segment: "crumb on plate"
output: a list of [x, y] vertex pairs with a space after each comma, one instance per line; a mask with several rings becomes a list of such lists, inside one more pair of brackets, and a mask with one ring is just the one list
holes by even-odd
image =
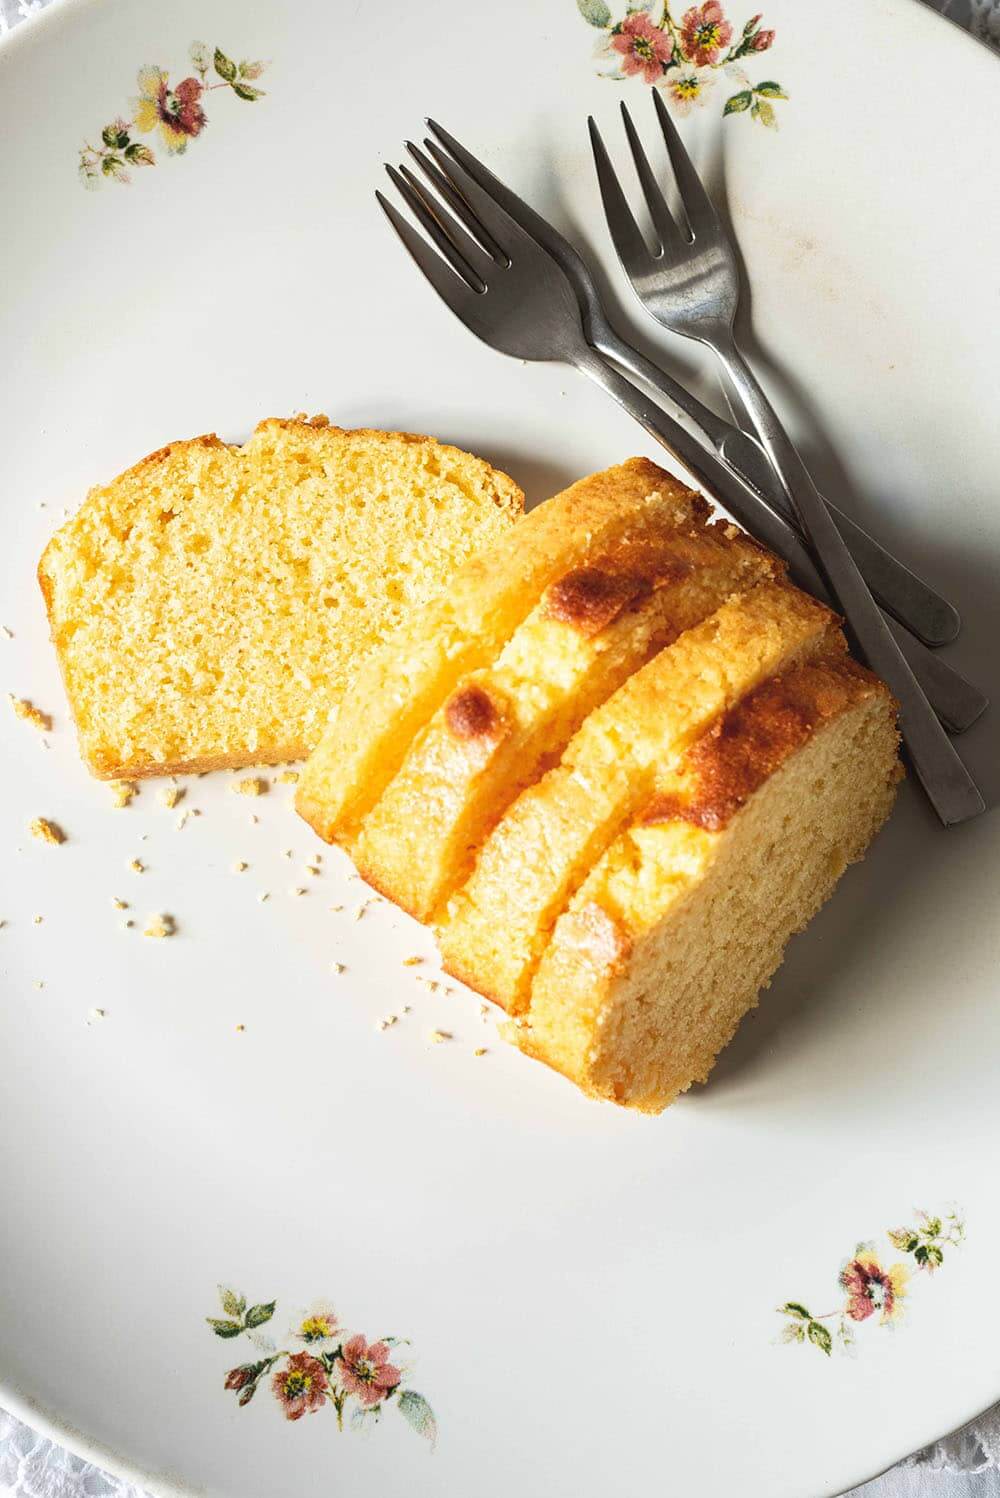
[[47, 818], [41, 817], [36, 817], [29, 823], [29, 829], [33, 837], [48, 844], [59, 845], [66, 841], [66, 835], [59, 825]]
[[267, 792], [268, 784], [261, 776], [250, 776], [235, 782], [230, 786], [233, 793], [245, 796], [257, 797]]
[[173, 917], [168, 914], [157, 914], [150, 917], [142, 935], [155, 939], [161, 939], [169, 937], [176, 933], [176, 924]]
[[14, 712], [17, 717], [30, 723], [35, 727], [44, 732], [51, 731], [53, 724], [52, 716], [44, 712], [33, 704], [30, 699], [18, 698], [8, 693], [8, 699]]

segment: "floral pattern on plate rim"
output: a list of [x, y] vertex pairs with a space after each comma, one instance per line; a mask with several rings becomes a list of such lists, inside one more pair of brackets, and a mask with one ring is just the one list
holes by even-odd
[[577, 7], [584, 20], [603, 33], [594, 53], [600, 62], [612, 62], [611, 69], [600, 69], [601, 76], [620, 81], [638, 75], [648, 84], [662, 88], [675, 112], [683, 116], [708, 101], [720, 74], [736, 86], [723, 105], [723, 116], [745, 113], [768, 128], [778, 128], [778, 115], [773, 102], [789, 97], [783, 87], [772, 79], [754, 83], [741, 63], [770, 49], [775, 40], [776, 31], [761, 27], [762, 13], [754, 14], [738, 32], [729, 21], [719, 0], [708, 0], [690, 7], [675, 20], [669, 0], [630, 0], [625, 16], [616, 21], [606, 0], [577, 0]]
[[[837, 1282], [843, 1298], [837, 1309], [814, 1316], [802, 1302], [788, 1301], [777, 1310], [786, 1320], [780, 1337], [783, 1342], [811, 1343], [829, 1358], [835, 1342], [840, 1351], [853, 1352], [855, 1340], [855, 1326], [866, 1321], [892, 1327], [902, 1319], [913, 1276], [922, 1272], [930, 1276], [943, 1264], [945, 1247], [959, 1245], [965, 1237], [964, 1221], [957, 1211], [949, 1211], [943, 1218], [918, 1210], [915, 1214], [916, 1225], [887, 1230], [886, 1235], [895, 1250], [912, 1258], [913, 1264], [901, 1259], [885, 1267], [873, 1242], [858, 1243], [853, 1256], [842, 1265]], [[833, 1333], [824, 1322], [836, 1321]]]
[[[268, 64], [262, 61], [233, 61], [217, 47], [212, 50], [202, 42], [191, 43], [189, 54], [196, 76], [188, 76], [172, 87], [167, 71], [155, 65], [143, 65], [137, 74], [138, 96], [132, 99], [130, 118], [118, 116], [102, 129], [98, 147], [86, 141], [79, 154], [79, 176], [85, 188], [96, 189], [106, 178], [123, 184], [131, 181], [131, 169], [156, 165], [157, 157], [149, 145], [134, 138], [134, 133], [152, 135], [170, 156], [184, 154], [189, 143], [201, 134], [208, 122], [204, 107], [205, 95], [218, 89], [226, 89], [245, 102], [254, 102], [265, 96], [265, 91], [254, 86]], [[210, 69], [218, 81], [207, 82]]]
[[288, 1334], [294, 1346], [280, 1349], [269, 1335], [259, 1330], [274, 1318], [276, 1301], [248, 1305], [246, 1297], [229, 1287], [218, 1286], [222, 1316], [205, 1318], [217, 1337], [230, 1340], [245, 1334], [261, 1356], [228, 1369], [224, 1378], [224, 1389], [238, 1394], [238, 1406], [248, 1405], [262, 1383], [269, 1386], [287, 1420], [294, 1421], [328, 1407], [336, 1411], [338, 1429], [356, 1429], [378, 1422], [384, 1409], [394, 1404], [411, 1427], [434, 1446], [438, 1427], [431, 1406], [423, 1396], [405, 1384], [410, 1370], [403, 1361], [394, 1362], [394, 1349], [407, 1345], [407, 1340], [386, 1335], [369, 1342], [363, 1334], [347, 1331], [328, 1302], [319, 1302], [295, 1317]]

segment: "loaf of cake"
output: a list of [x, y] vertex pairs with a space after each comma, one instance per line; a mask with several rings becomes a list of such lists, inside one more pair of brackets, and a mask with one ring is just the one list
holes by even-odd
[[228, 445], [212, 435], [170, 444], [92, 493], [48, 545], [38, 572], [83, 756], [97, 777], [126, 778], [302, 759], [320, 739], [331, 706], [342, 696], [367, 654], [385, 642], [409, 613], [450, 588], [454, 575], [470, 556], [507, 538], [523, 510], [523, 496], [513, 481], [478, 458], [425, 437], [374, 431], [344, 431], [321, 418], [262, 421], [244, 447]]
[[509, 1038], [594, 1096], [657, 1112], [707, 1071], [779, 964], [787, 941], [819, 908], [850, 861], [859, 858], [890, 811], [900, 773], [894, 703], [884, 685], [850, 658], [835, 614], [788, 583], [782, 565], [734, 526], [710, 519], [704, 502], [649, 461], [634, 459], [574, 485], [527, 516], [513, 535], [460, 568], [448, 591], [375, 654], [336, 711], [300, 782], [298, 805], [321, 835], [347, 848], [370, 883], [436, 929], [446, 969], [510, 1013]]

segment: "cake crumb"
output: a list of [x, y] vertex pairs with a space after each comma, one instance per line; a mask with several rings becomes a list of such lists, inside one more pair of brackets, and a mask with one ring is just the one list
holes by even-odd
[[299, 778], [299, 773], [295, 771], [286, 770], [277, 776], [277, 782], [283, 784], [294, 784], [298, 782]]
[[267, 782], [261, 777], [252, 776], [244, 778], [232, 784], [231, 789], [234, 793], [239, 795], [257, 797], [267, 792], [268, 786]]
[[454, 1038], [452, 1032], [436, 1029], [431, 1032], [430, 1037], [431, 1042], [435, 1044], [440, 1044], [450, 1041]]
[[145, 872], [145, 865], [137, 858], [135, 858], [130, 861], [129, 867], [132, 872], [139, 874]]
[[408, 1005], [402, 1005], [402, 1012], [404, 1015], [408, 1014], [412, 1012], [412, 1006]]
[[490, 1011], [488, 1003], [481, 1002], [479, 1008], [480, 1017], [484, 1022], [488, 1020]]
[[483, 1056], [488, 1054], [487, 1048], [483, 1047], [477, 1047], [474, 1051], [474, 1056], [479, 1057]]
[[123, 809], [127, 807], [138, 792], [138, 788], [134, 782], [123, 780], [118, 780], [108, 783], [112, 794], [114, 809]]
[[128, 930], [132, 929], [134, 925], [134, 921], [130, 918], [125, 920], [122, 924], [122, 930]]
[[344, 909], [343, 904], [335, 904], [328, 907], [332, 913], [341, 913]]
[[248, 864], [242, 860], [236, 860], [232, 866], [232, 871], [237, 874], [243, 872], [248, 868]]
[[125, 910], [129, 908], [128, 902], [116, 896], [112, 898], [113, 907], [119, 910]]
[[59, 825], [44, 817], [36, 817], [29, 823], [29, 830], [34, 838], [52, 845], [60, 845], [66, 841], [66, 835]]
[[33, 983], [33, 988], [36, 990], [43, 990], [45, 985], [43, 980], [35, 980]]
[[270, 894], [266, 891], [258, 892], [257, 899], [259, 903], [264, 903], [270, 898]]
[[0, 626], [0, 630], [5, 638], [9, 640], [15, 637], [13, 632], [6, 624]]
[[44, 918], [41, 914], [36, 914], [33, 918], [33, 924], [38, 925], [42, 923]]
[[347, 970], [344, 964], [338, 961], [334, 961], [331, 965], [331, 971], [338, 975], [343, 973]]
[[283, 852], [283, 856], [287, 859], [291, 859], [293, 856], [293, 849], [284, 849]]
[[293, 895], [299, 897], [304, 896], [307, 892], [304, 887], [295, 887], [289, 892]]
[[188, 820], [190, 813], [186, 808], [181, 814], [175, 825], [176, 830], [183, 830]]
[[249, 819], [251, 825], [259, 825], [259, 817], [255, 814], [251, 813]]
[[423, 963], [424, 959], [421, 955], [412, 955], [403, 959], [402, 965], [405, 967], [415, 966]]
[[52, 716], [44, 712], [33, 704], [28, 698], [17, 698], [8, 693], [8, 699], [15, 716], [30, 723], [35, 727], [44, 732], [51, 731], [53, 724]]
[[185, 789], [177, 785], [170, 785], [161, 789], [158, 796], [159, 801], [168, 809], [174, 809], [185, 795]]
[[164, 914], [159, 914], [150, 917], [147, 925], [144, 929], [143, 935], [154, 939], [162, 939], [172, 936], [176, 931], [176, 925], [172, 916]]
[[244, 1033], [246, 1029], [245, 1023], [238, 1023], [234, 1026], [237, 1033]]
[[101, 1021], [106, 1018], [106, 1010], [101, 1007], [93, 1007], [88, 1011], [87, 1022], [88, 1025]]
[[395, 1025], [398, 1021], [398, 1016], [393, 1014], [384, 1017], [378, 1021], [378, 1029], [384, 1031]]
[[321, 872], [320, 868], [315, 865], [306, 865], [306, 872], [313, 877], [319, 876]]

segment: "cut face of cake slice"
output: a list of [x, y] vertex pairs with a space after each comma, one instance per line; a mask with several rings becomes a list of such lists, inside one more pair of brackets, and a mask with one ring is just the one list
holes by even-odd
[[729, 596], [779, 572], [776, 561], [728, 524], [706, 525], [691, 515], [682, 526], [660, 525], [639, 543], [624, 544], [555, 580], [491, 667], [464, 676], [425, 729], [418, 734], [402, 766], [366, 820], [351, 853], [366, 879], [418, 918], [427, 921], [470, 872], [476, 850], [512, 800], [558, 758], [583, 720], [655, 653], [711, 613]]
[[353, 842], [365, 817], [400, 768], [416, 734], [422, 730], [460, 680], [470, 672], [491, 665], [547, 587], [560, 576], [653, 527], [684, 524], [708, 513], [704, 502], [650, 461], [636, 458], [582, 480], [528, 514], [502, 542], [470, 559], [451, 579], [445, 592], [401, 627], [384, 648], [373, 654], [337, 706], [317, 747], [301, 774], [296, 800], [297, 809], [324, 839]]
[[652, 658], [586, 719], [567, 747], [560, 764], [516, 798], [480, 850], [471, 878], [448, 904], [439, 934], [447, 970], [516, 1014], [527, 1007], [533, 975], [558, 917], [596, 862], [653, 792], [655, 779], [669, 771], [703, 731], [767, 678], [815, 654], [838, 628], [831, 611], [786, 584], [768, 581], [726, 602]]
[[847, 864], [861, 856], [891, 809], [900, 772], [894, 704], [886, 687], [844, 653], [842, 640], [810, 662], [793, 666], [757, 687], [700, 737], [595, 865], [557, 922], [534, 979], [530, 1011], [514, 1035], [523, 1049], [568, 1076], [590, 1094], [648, 1111], [658, 1112], [695, 1081], [702, 1081], [780, 963], [789, 937], [805, 925], [829, 896]]

